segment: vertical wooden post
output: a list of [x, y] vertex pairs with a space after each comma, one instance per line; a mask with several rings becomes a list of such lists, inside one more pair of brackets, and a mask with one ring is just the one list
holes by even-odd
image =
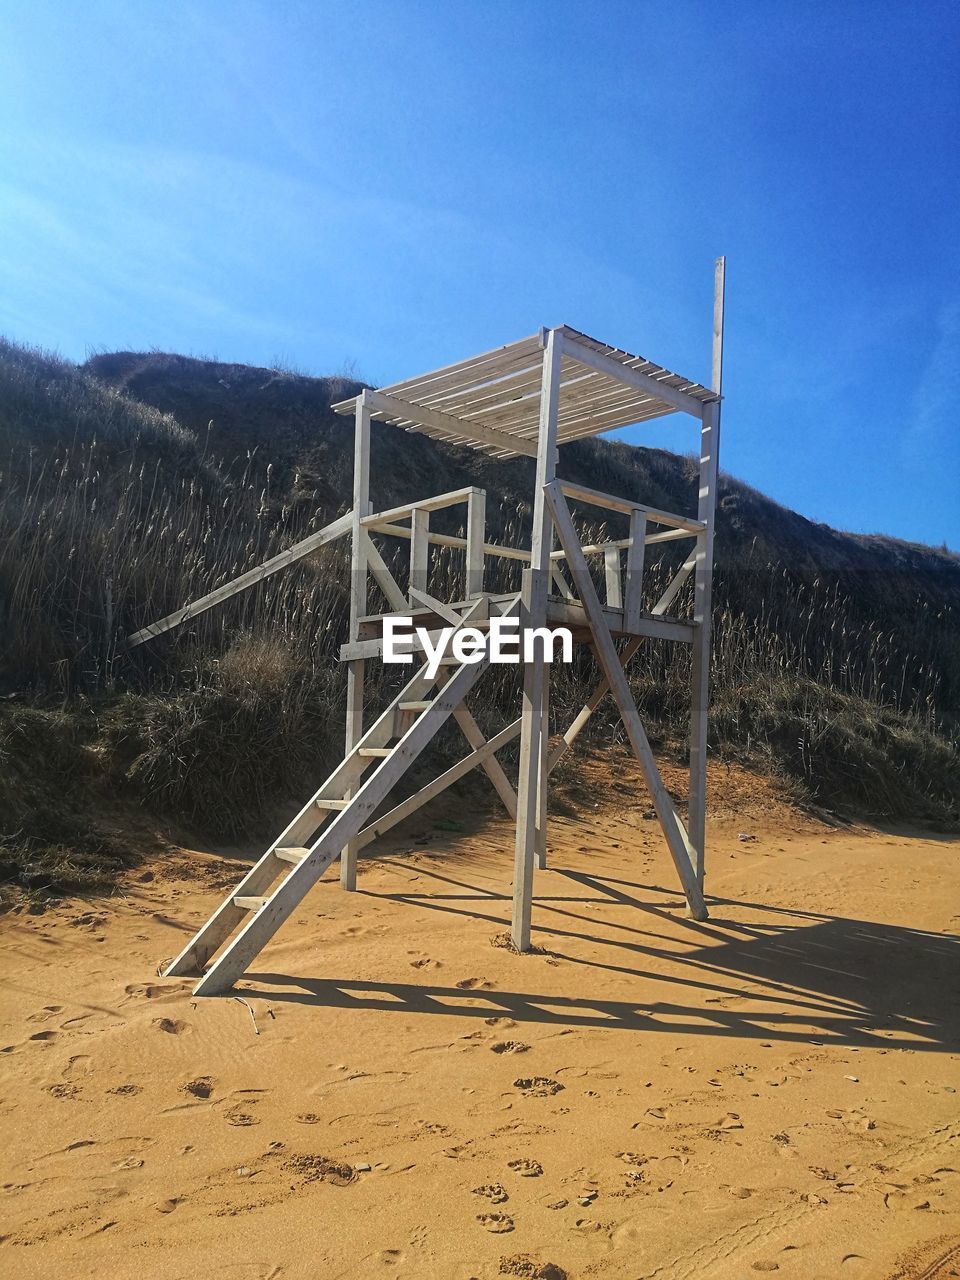
[[[542, 651], [524, 666], [524, 675], [514, 875], [514, 894], [511, 939], [517, 951], [529, 951], [530, 941], [534, 860], [539, 836], [545, 857], [546, 763], [546, 722], [548, 689]], [[553, 522], [542, 490], [555, 477], [557, 453], [557, 420], [562, 354], [562, 335], [553, 329], [546, 336], [542, 376], [530, 570], [525, 571], [521, 608], [521, 637], [527, 628], [545, 626], [551, 566], [550, 555], [553, 539]]]
[[483, 594], [484, 586], [484, 561], [486, 493], [482, 490], [474, 489], [468, 499], [466, 542], [465, 598], [470, 599]]
[[[707, 743], [709, 699], [711, 611], [714, 529], [718, 477], [720, 404], [717, 400], [704, 406], [701, 431], [698, 518], [707, 526], [697, 539], [694, 596], [694, 621], [696, 625], [692, 653], [691, 736], [690, 742], [688, 831], [698, 883], [702, 891], [704, 882]], [[721, 394], [724, 311], [725, 258], [716, 259], [715, 270], [712, 358], [712, 391]]]
[[624, 608], [624, 631], [636, 631], [640, 624], [642, 613], [642, 584], [644, 567], [647, 518], [645, 512], [634, 510], [630, 518], [630, 533], [631, 543], [627, 550], [625, 575]]
[[615, 546], [607, 546], [604, 551], [605, 593], [607, 605], [613, 609], [623, 609], [623, 597], [621, 575], [620, 548]]
[[[359, 619], [365, 614], [367, 606], [367, 562], [360, 520], [372, 512], [369, 494], [370, 472], [370, 428], [371, 414], [364, 393], [358, 397], [356, 407], [354, 453], [354, 471], [351, 554], [349, 639], [352, 643], [359, 637]], [[350, 753], [363, 733], [364, 659], [348, 662], [345, 743], [346, 754]], [[355, 891], [358, 845], [355, 840], [349, 842], [340, 855], [340, 880], [342, 889]]]
[[426, 593], [428, 589], [429, 563], [429, 532], [430, 514], [428, 510], [414, 508], [411, 515], [410, 575], [409, 584], [410, 588]]

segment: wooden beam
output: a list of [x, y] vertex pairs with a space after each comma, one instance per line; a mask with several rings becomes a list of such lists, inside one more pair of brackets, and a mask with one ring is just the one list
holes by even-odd
[[483, 593], [484, 585], [484, 558], [486, 515], [486, 493], [478, 489], [471, 494], [468, 500], [467, 527], [465, 566], [465, 595], [468, 599]]
[[568, 560], [579, 594], [589, 618], [598, 660], [618, 707], [629, 739], [642, 770], [692, 915], [699, 920], [707, 919], [707, 911], [692, 861], [693, 849], [660, 775], [609, 630], [585, 560], [580, 551], [577, 535], [564, 497], [557, 483], [548, 483], [543, 491], [560, 539], [568, 554]]
[[350, 843], [369, 822], [377, 808], [392, 788], [405, 774], [432, 738], [480, 677], [487, 664], [483, 661], [461, 666], [447, 685], [405, 733], [390, 756], [379, 763], [361, 782], [347, 807], [337, 814], [309, 848], [309, 854], [293, 868], [265, 904], [233, 938], [194, 989], [196, 995], [212, 995], [227, 991], [243, 973], [344, 847]]
[[647, 517], [644, 511], [635, 511], [631, 514], [630, 523], [631, 543], [627, 550], [625, 578], [626, 582], [624, 596], [624, 629], [632, 632], [638, 630], [642, 619], [642, 590], [645, 554]]
[[643, 512], [650, 522], [684, 530], [692, 534], [703, 532], [703, 525], [701, 521], [661, 510], [628, 499], [604, 493], [564, 480], [558, 482], [565, 496], [584, 503], [627, 514], [637, 511]]
[[444, 773], [362, 830], [357, 838], [361, 849], [371, 843], [475, 768], [491, 761], [495, 753], [520, 734], [521, 722], [519, 718], [462, 759]]
[[[524, 665], [520, 758], [518, 778], [518, 809], [516, 829], [511, 937], [516, 950], [523, 952], [530, 949], [533, 880], [539, 822], [543, 823], [539, 779], [546, 781], [546, 742], [542, 740], [546, 678], [542, 653]], [[553, 526], [544, 491], [555, 475], [557, 455], [557, 423], [564, 338], [556, 329], [548, 331], [543, 358], [530, 570], [525, 570], [521, 609], [521, 629], [545, 626], [550, 575]]]
[[388, 523], [398, 519], [409, 518], [415, 510], [431, 512], [469, 502], [471, 498], [482, 491], [473, 486], [463, 488], [409, 503], [368, 515], [363, 522], [367, 527], [380, 523]]
[[[372, 545], [365, 535], [362, 522], [370, 510], [371, 413], [364, 393], [356, 400], [353, 475], [353, 502], [351, 538], [349, 638], [356, 641], [359, 634], [359, 620], [367, 611], [368, 551]], [[345, 728], [345, 750], [348, 757], [363, 735], [365, 664], [362, 658], [348, 664], [347, 678]], [[357, 861], [357, 844], [350, 842], [341, 850], [340, 881], [342, 889], [353, 892], [356, 887]], [[350, 793], [348, 789], [344, 796], [349, 799]]]
[[412, 423], [439, 433], [451, 443], [458, 444], [469, 441], [529, 456], [536, 456], [536, 443], [474, 421], [465, 421], [437, 410], [414, 404], [389, 393], [368, 390], [364, 393], [373, 412], [397, 420], [397, 424]]
[[255, 568], [248, 571], [204, 596], [127, 637], [127, 646], [135, 647], [210, 609], [333, 541], [349, 533], [352, 525], [352, 513], [348, 513]]
[[399, 612], [406, 612], [408, 602], [402, 591], [365, 528], [361, 528], [361, 538], [370, 575], [382, 592], [392, 610]]
[[429, 567], [429, 528], [430, 514], [428, 510], [421, 508], [414, 508], [411, 518], [411, 528], [410, 571], [409, 586], [411, 594], [415, 591], [425, 593], [428, 587]]
[[702, 416], [703, 403], [680, 390], [620, 363], [609, 356], [579, 341], [573, 333], [567, 331], [564, 336], [565, 356], [640, 390], [650, 396], [697, 418]]
[[620, 552], [618, 548], [610, 546], [604, 551], [604, 570], [606, 601], [607, 607], [617, 610], [623, 610], [623, 600], [621, 574]]

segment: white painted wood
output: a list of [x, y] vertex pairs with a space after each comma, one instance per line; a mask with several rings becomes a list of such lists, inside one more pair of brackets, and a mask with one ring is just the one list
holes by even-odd
[[435, 430], [447, 443], [458, 444], [470, 441], [530, 456], [535, 453], [535, 448], [521, 440], [479, 422], [467, 423], [427, 407], [422, 407], [381, 391], [366, 392], [371, 407], [374, 411], [389, 418], [398, 420], [401, 424], [414, 423]]
[[368, 528], [382, 523], [387, 524], [399, 519], [409, 518], [417, 510], [431, 512], [462, 504], [468, 504], [470, 499], [482, 491], [472, 486], [463, 488], [370, 514], [361, 522]]
[[135, 647], [222, 603], [226, 600], [350, 532], [352, 525], [352, 513], [348, 513], [253, 569], [248, 571], [204, 596], [127, 637], [127, 646]]
[[194, 989], [196, 995], [212, 995], [228, 990], [241, 975], [344, 847], [356, 837], [393, 786], [400, 779], [479, 678], [488, 663], [485, 659], [480, 662], [461, 666], [425, 712], [417, 718], [398, 743], [391, 756], [381, 762], [362, 782], [346, 808], [338, 814], [312, 845], [306, 858], [296, 865], [266, 902], [225, 948]]
[[663, 401], [673, 409], [683, 411], [697, 418], [701, 416], [702, 403], [689, 394], [643, 373], [620, 364], [609, 356], [586, 346], [576, 338], [569, 336], [565, 338], [565, 354], [570, 358], [648, 394], [651, 398]]
[[407, 611], [407, 600], [366, 529], [361, 527], [360, 534], [364, 556], [369, 574], [380, 589], [392, 610], [403, 613]]
[[[370, 511], [370, 497], [371, 412], [365, 391], [357, 400], [355, 414], [353, 473], [353, 500], [351, 542], [349, 640], [354, 641], [358, 638], [359, 619], [367, 612], [368, 549], [371, 541], [364, 538], [363, 520]], [[345, 736], [345, 751], [348, 758], [362, 736], [365, 674], [364, 660], [360, 659], [348, 664], [347, 673]], [[347, 891], [355, 891], [357, 851], [356, 846], [348, 846], [342, 851], [340, 869], [341, 887]]]
[[635, 705], [611, 635], [605, 624], [601, 606], [585, 560], [580, 552], [576, 532], [562, 492], [557, 484], [545, 485], [544, 494], [562, 544], [567, 551], [570, 568], [590, 622], [597, 657], [618, 707], [629, 739], [642, 770], [692, 915], [698, 920], [707, 919], [707, 912], [692, 860], [693, 852], [688, 837], [659, 774], [647, 737]]
[[694, 587], [694, 620], [696, 628], [692, 654], [692, 687], [690, 743], [689, 808], [690, 839], [694, 849], [694, 860], [698, 882], [702, 885], [705, 871], [705, 838], [706, 780], [709, 700], [711, 599], [712, 594], [714, 515], [717, 488], [720, 405], [716, 403], [705, 408], [701, 438], [700, 508], [708, 529], [697, 541]]
[[[525, 664], [523, 691], [511, 937], [514, 947], [521, 952], [530, 950], [532, 896], [538, 817], [540, 812], [539, 779], [545, 772], [546, 743], [541, 743], [545, 677], [543, 660], [539, 659]], [[552, 542], [552, 521], [545, 499], [545, 487], [555, 476], [557, 449], [557, 424], [563, 339], [555, 329], [548, 333], [544, 351], [530, 569], [524, 571], [524, 587], [521, 606], [521, 629], [545, 625]]]
[[630, 545], [627, 550], [625, 574], [624, 607], [623, 625], [625, 630], [633, 632], [639, 629], [642, 618], [642, 593], [646, 538], [647, 515], [641, 509], [631, 513], [630, 524]]
[[427, 593], [429, 570], [429, 511], [419, 508], [414, 508], [411, 519], [410, 584], [411, 602], [414, 598], [413, 592]]
[[482, 594], [484, 587], [484, 557], [486, 514], [486, 493], [481, 490], [475, 490], [468, 499], [467, 529], [465, 565], [465, 595], [468, 599]]
[[358, 839], [361, 848], [368, 845], [475, 768], [493, 759], [493, 754], [519, 735], [522, 721], [518, 718], [513, 722], [415, 794], [386, 813], [360, 832]]
[[692, 534], [703, 533], [703, 521], [668, 512], [623, 498], [598, 491], [565, 480], [558, 482], [566, 497], [592, 505], [628, 514], [638, 511], [643, 512], [650, 522], [685, 530]]
[[617, 547], [609, 546], [604, 553], [604, 570], [606, 597], [606, 603], [610, 609], [623, 610], [623, 598], [621, 576], [620, 551]]
[[308, 849], [302, 845], [297, 847], [277, 848], [273, 850], [274, 856], [282, 861], [297, 864], [307, 855]]
[[[503, 546], [496, 544], [484, 543], [484, 554], [489, 557], [515, 559], [529, 562], [530, 554], [528, 550]], [[367, 523], [368, 530], [407, 541], [412, 537], [411, 530], [393, 523]], [[432, 531], [429, 534], [429, 544], [454, 548], [465, 549], [467, 545], [467, 539], [454, 535], [439, 534]]]

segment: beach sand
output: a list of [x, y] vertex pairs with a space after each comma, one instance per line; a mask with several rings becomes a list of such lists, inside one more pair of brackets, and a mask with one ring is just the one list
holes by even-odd
[[178, 849], [143, 864], [111, 898], [8, 913], [0, 923], [3, 1220], [0, 1271], [5, 1276], [179, 1278], [347, 1277], [718, 1280], [774, 1274], [786, 1280], [939, 1280], [960, 1274], [960, 1064], [957, 927], [960, 910], [960, 841], [929, 834], [822, 825], [730, 771], [714, 770], [713, 793], [741, 792], [711, 823], [707, 924], [688, 919], [661, 835], [625, 766], [620, 787], [580, 814], [551, 821], [549, 869], [536, 875], [535, 953], [519, 957], [503, 945], [509, 922], [514, 833], [505, 818], [470, 819], [465, 833], [436, 828], [426, 816], [361, 865], [358, 893], [342, 893], [331, 870], [229, 997], [193, 999], [190, 982], [155, 976], [241, 875], [242, 858]]

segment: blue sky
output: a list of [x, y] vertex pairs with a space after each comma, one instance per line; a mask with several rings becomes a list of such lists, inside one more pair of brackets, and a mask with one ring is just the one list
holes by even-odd
[[[563, 322], [702, 380], [708, 380], [713, 256], [726, 253], [729, 271], [722, 466], [790, 507], [838, 527], [960, 546], [960, 165], [960, 21], [954, 4], [869, 2], [535, 3], [531, 0], [183, 4], [0, 0], [0, 332], [81, 360], [92, 350], [156, 348], [388, 382]], [[694, 426], [679, 418], [623, 436], [685, 451], [695, 447]]]

